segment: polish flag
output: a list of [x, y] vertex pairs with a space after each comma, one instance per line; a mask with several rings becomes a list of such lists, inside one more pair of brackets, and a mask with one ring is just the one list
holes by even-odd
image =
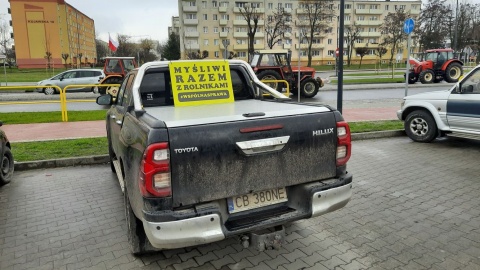
[[108, 45], [111, 51], [115, 52], [117, 49], [119, 45], [117, 41], [116, 41], [110, 37], [110, 33], [109, 36], [109, 45]]

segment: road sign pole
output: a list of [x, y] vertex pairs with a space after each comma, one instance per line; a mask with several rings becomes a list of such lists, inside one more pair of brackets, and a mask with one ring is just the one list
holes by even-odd
[[411, 34], [408, 34], [407, 43], [407, 61], [406, 65], [405, 86], [405, 96], [409, 95], [408, 94], [408, 90], [410, 65], [409, 61], [410, 57], [410, 48], [411, 38]]
[[407, 18], [404, 23], [404, 31], [407, 35], [407, 60], [406, 64], [405, 81], [405, 96], [409, 95], [408, 94], [409, 74], [410, 66], [409, 62], [410, 56], [410, 48], [411, 38], [411, 34], [414, 28], [415, 23], [413, 19], [411, 18]]

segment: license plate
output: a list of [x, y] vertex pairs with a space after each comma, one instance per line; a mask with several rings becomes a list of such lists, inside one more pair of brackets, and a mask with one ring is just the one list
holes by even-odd
[[227, 199], [229, 213], [235, 213], [262, 207], [279, 203], [284, 202], [288, 200], [286, 190], [283, 186], [282, 188], [271, 189], [269, 190], [261, 191], [233, 197]]

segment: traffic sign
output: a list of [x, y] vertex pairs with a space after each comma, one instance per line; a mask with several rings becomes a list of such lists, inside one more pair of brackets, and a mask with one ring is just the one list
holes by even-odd
[[415, 24], [413, 19], [411, 18], [409, 18], [405, 20], [403, 29], [406, 34], [410, 34], [413, 31], [414, 27]]
[[335, 52], [337, 58], [339, 55], [339, 48], [337, 48]]

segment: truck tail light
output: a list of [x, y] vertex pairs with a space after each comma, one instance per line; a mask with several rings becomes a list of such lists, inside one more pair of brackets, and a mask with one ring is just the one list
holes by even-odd
[[140, 172], [139, 183], [140, 191], [144, 197], [167, 197], [172, 195], [171, 186], [170, 157], [168, 142], [163, 142], [161, 143], [156, 143], [148, 146], [144, 153]]
[[337, 122], [336, 127], [337, 125], [337, 142], [336, 161], [336, 165], [339, 166], [345, 165], [350, 158], [351, 154], [351, 135], [349, 126], [347, 122], [341, 121], [342, 122]]

